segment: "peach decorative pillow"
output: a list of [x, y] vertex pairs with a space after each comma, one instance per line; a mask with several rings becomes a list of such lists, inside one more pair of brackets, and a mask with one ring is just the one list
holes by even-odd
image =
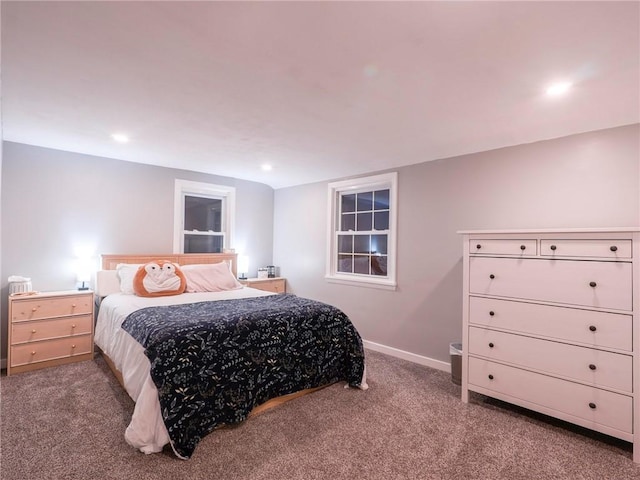
[[213, 264], [183, 265], [182, 269], [187, 281], [186, 291], [190, 293], [197, 292], [213, 292], [238, 289], [242, 287], [233, 274], [226, 262], [222, 262]]
[[133, 288], [136, 295], [146, 297], [153, 297], [175, 295], [183, 293], [186, 287], [186, 280], [184, 275], [179, 266], [166, 260], [157, 260], [146, 264], [139, 267], [133, 279]]

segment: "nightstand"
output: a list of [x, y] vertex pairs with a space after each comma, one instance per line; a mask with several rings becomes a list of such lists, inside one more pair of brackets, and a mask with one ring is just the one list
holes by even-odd
[[93, 355], [94, 296], [93, 291], [72, 290], [29, 294], [9, 295], [9, 313], [7, 375], [48, 367], [92, 359]]
[[240, 283], [246, 286], [257, 289], [265, 291], [273, 292], [279, 294], [286, 293], [286, 279], [282, 277], [277, 277], [273, 278], [251, 278], [239, 280]]

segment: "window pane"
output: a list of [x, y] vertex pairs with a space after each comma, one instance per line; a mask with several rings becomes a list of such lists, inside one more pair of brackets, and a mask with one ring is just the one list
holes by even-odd
[[340, 235], [338, 238], [338, 253], [353, 253], [353, 235]]
[[222, 253], [223, 247], [223, 236], [219, 235], [198, 235], [184, 234], [184, 253]]
[[388, 189], [384, 190], [379, 190], [374, 193], [374, 210], [382, 210], [389, 209], [389, 190]]
[[366, 253], [366, 254], [370, 253], [370, 235], [354, 235], [354, 252], [357, 253]]
[[387, 235], [371, 235], [371, 252], [375, 254], [382, 254], [387, 255]]
[[352, 273], [353, 264], [352, 257], [351, 255], [339, 255], [338, 258], [338, 268], [337, 268], [339, 272]]
[[369, 274], [369, 256], [364, 255], [360, 256], [354, 256], [353, 269], [353, 273], [364, 274]]
[[185, 196], [184, 229], [190, 231], [196, 230], [205, 232], [207, 231], [222, 232], [222, 199], [217, 199], [192, 196]]
[[371, 274], [379, 276], [387, 276], [387, 256], [377, 256], [373, 255], [375, 256], [371, 256]]
[[389, 230], [389, 214], [388, 210], [383, 212], [374, 212], [374, 230]]
[[365, 192], [357, 194], [357, 211], [369, 211], [373, 209], [373, 192]]
[[374, 214], [370, 213], [357, 213], [357, 231], [372, 231], [372, 215]]
[[341, 200], [342, 204], [341, 206], [341, 210], [343, 213], [348, 212], [355, 212], [356, 199], [356, 195], [355, 194], [352, 194], [348, 195], [342, 195]]
[[347, 215], [342, 215], [341, 222], [341, 231], [355, 231], [356, 227], [355, 226], [355, 214], [345, 214]]

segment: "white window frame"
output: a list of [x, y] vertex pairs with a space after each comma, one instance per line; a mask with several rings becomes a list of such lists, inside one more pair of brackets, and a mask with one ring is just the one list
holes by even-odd
[[223, 249], [229, 249], [233, 244], [235, 233], [235, 187], [219, 185], [176, 179], [174, 191], [174, 230], [173, 253], [184, 253], [184, 236], [186, 232], [184, 230], [184, 200], [185, 196], [200, 196], [210, 198], [218, 198], [223, 200], [222, 204], [223, 234]]
[[[392, 290], [397, 288], [396, 274], [397, 254], [397, 176], [397, 172], [389, 173], [334, 182], [328, 184], [328, 213], [326, 273], [325, 278], [329, 282]], [[337, 264], [338, 235], [340, 222], [339, 215], [339, 200], [342, 193], [380, 190], [389, 188], [390, 207], [389, 212], [389, 224], [387, 252], [387, 276], [383, 277], [372, 275], [343, 273], [338, 271]]]

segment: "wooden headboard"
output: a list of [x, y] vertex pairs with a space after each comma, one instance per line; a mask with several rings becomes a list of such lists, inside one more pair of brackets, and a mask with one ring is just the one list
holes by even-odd
[[117, 265], [121, 263], [134, 264], [144, 264], [154, 260], [166, 260], [180, 265], [201, 264], [213, 264], [223, 262], [228, 262], [234, 275], [237, 276], [237, 253], [197, 253], [195, 254], [162, 254], [128, 255], [106, 254], [101, 255], [102, 270], [115, 270]]

